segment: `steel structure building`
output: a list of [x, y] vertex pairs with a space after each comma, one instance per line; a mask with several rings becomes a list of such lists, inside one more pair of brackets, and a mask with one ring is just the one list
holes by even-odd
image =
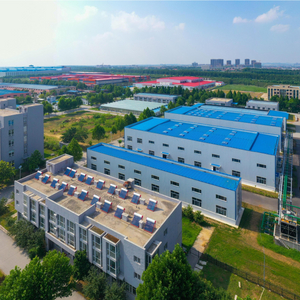
[[22, 96], [27, 97], [25, 96], [29, 95], [29, 92], [16, 91], [8, 90], [1, 89], [1, 85], [0, 87], [0, 99], [11, 98]]
[[18, 67], [0, 68], [0, 77], [6, 77], [31, 75], [40, 74], [52, 74], [59, 73], [68, 72], [72, 69], [69, 67], [62, 66], [54, 67], [38, 67], [30, 66], [28, 67]]
[[248, 108], [262, 110], [268, 110], [279, 111], [279, 102], [266, 101], [250, 100], [246, 102], [246, 107], [244, 108]]
[[175, 103], [176, 99], [180, 96], [176, 95], [159, 94], [145, 93], [139, 93], [134, 95], [134, 100], [152, 102], [163, 103], [167, 104], [170, 102], [171, 102]]

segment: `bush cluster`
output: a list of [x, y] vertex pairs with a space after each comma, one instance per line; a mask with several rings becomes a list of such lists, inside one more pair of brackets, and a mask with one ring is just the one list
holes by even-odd
[[204, 216], [202, 215], [201, 211], [193, 211], [193, 209], [191, 205], [186, 206], [188, 207], [183, 207], [182, 212], [183, 216], [200, 225], [202, 224], [204, 220]]

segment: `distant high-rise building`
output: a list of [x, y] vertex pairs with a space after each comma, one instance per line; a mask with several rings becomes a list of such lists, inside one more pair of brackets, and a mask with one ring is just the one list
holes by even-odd
[[240, 59], [235, 59], [235, 66], [239, 66], [240, 64]]
[[245, 59], [245, 66], [249, 66], [250, 64], [250, 59]]
[[227, 60], [227, 64], [226, 62], [227, 65], [231, 65], [231, 60]]
[[192, 67], [198, 67], [198, 63], [197, 62], [193, 62], [192, 65]]
[[211, 59], [211, 67], [214, 68], [218, 68], [223, 67], [224, 61], [223, 59]]
[[251, 60], [251, 66], [253, 66], [256, 62], [256, 60]]
[[255, 68], [261, 68], [262, 66], [261, 62], [256, 62], [254, 63], [253, 63], [252, 67]]

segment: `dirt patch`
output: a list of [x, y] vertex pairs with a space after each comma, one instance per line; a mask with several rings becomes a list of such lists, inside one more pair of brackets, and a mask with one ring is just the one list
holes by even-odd
[[208, 244], [211, 237], [215, 228], [213, 227], [203, 227], [194, 244], [193, 247], [194, 248], [200, 252], [203, 253]]

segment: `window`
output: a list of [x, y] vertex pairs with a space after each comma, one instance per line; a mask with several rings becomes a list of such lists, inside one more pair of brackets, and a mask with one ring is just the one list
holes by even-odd
[[137, 143], [142, 143], [142, 139], [141, 138], [137, 138]]
[[108, 161], [104, 160], [104, 164], [106, 164], [110, 165], [110, 162]]
[[170, 181], [170, 184], [175, 186], [179, 186], [179, 183], [174, 181]]
[[93, 170], [97, 170], [97, 166], [95, 164], [91, 164], [91, 169]]
[[118, 178], [122, 180], [125, 180], [125, 174], [119, 173], [118, 174]]
[[238, 171], [232, 170], [232, 176], [238, 177], [242, 177], [240, 175], [240, 172]]
[[127, 136], [127, 141], [132, 141], [132, 136]]
[[168, 233], [168, 229], [167, 227], [164, 231], [164, 235], [165, 237]]
[[19, 194], [19, 190], [17, 188], [16, 190], [16, 194]]
[[216, 194], [216, 198], [223, 201], [227, 201], [227, 198], [223, 196]]
[[100, 250], [101, 250], [101, 238], [96, 236], [92, 235], [92, 242], [93, 248]]
[[157, 180], [159, 180], [159, 177], [155, 175], [151, 175], [151, 178]]
[[125, 166], [121, 165], [118, 165], [118, 168], [123, 169], [125, 169]]
[[80, 239], [84, 241], [87, 241], [87, 231], [84, 229], [80, 228]]
[[141, 174], [141, 171], [137, 170], [134, 170], [134, 173], [139, 174]]
[[51, 223], [49, 223], [49, 229], [50, 233], [51, 233], [55, 235], [56, 235], [56, 232], [55, 225]]
[[159, 186], [154, 184], [151, 184], [151, 190], [157, 192], [159, 192]]
[[164, 246], [164, 252], [168, 247], [168, 242], [166, 242]]
[[170, 195], [172, 198], [179, 199], [179, 193], [175, 191], [172, 191], [171, 189], [170, 194]]
[[27, 196], [24, 195], [23, 201], [23, 205], [26, 206], [27, 206]]
[[72, 233], [75, 234], [75, 224], [72, 222], [68, 220], [67, 223], [67, 231]]
[[31, 221], [36, 222], [36, 213], [33, 211], [31, 211]]
[[67, 235], [67, 244], [75, 248], [75, 236], [69, 233]]
[[36, 202], [32, 199], [30, 199], [30, 203], [31, 207], [32, 210], [36, 210]]
[[178, 162], [180, 163], [184, 163], [185, 159], [184, 161], [184, 158], [178, 157]]
[[85, 250], [86, 252], [87, 248], [87, 245], [81, 241], [80, 242], [80, 251], [84, 251]]
[[136, 178], [134, 178], [134, 181], [135, 185], [141, 186], [141, 180]]
[[194, 153], [197, 154], [201, 154], [201, 151], [198, 150], [194, 150]]
[[15, 161], [13, 160], [11, 161], [10, 162], [11, 166], [14, 166], [15, 165]]
[[9, 140], [9, 147], [13, 147], [14, 145], [14, 140]]
[[55, 211], [49, 210], [50, 221], [56, 224], [56, 216], [54, 212]]
[[223, 207], [217, 205], [216, 208], [216, 213], [226, 216], [227, 212], [227, 209]]
[[40, 217], [40, 228], [45, 229], [45, 219], [42, 217]]
[[39, 206], [40, 210], [40, 214], [41, 216], [45, 216], [45, 207], [41, 205]]
[[101, 265], [101, 253], [93, 249], [92, 253], [93, 255], [93, 262], [98, 264]]
[[202, 200], [198, 198], [192, 197], [192, 203], [193, 205], [201, 207], [202, 205]]
[[257, 167], [264, 168], [266, 168], [266, 165], [257, 163]]
[[266, 178], [261, 177], [257, 176], [257, 183], [264, 184], [266, 184]]
[[130, 145], [129, 145], [126, 147], [130, 150], [132, 150], [132, 146]]
[[12, 151], [9, 151], [9, 157], [13, 157], [14, 155], [14, 150], [10, 150]]
[[116, 262], [112, 260], [107, 257], [107, 271], [108, 271], [113, 274], [116, 274]]
[[212, 154], [212, 157], [219, 158], [220, 158], [220, 155], [214, 154]]
[[59, 228], [58, 229], [58, 236], [60, 240], [65, 241], [65, 231], [63, 229]]
[[155, 153], [153, 150], [152, 150], [149, 150], [149, 155], [153, 155], [154, 157]]
[[115, 246], [108, 243], [106, 243], [106, 245], [107, 255], [115, 259], [116, 257], [116, 248]]
[[93, 156], [91, 156], [92, 161], [93, 160], [97, 160], [97, 158]]
[[131, 294], [136, 295], [136, 288], [126, 282], [125, 281], [126, 286], [125, 284], [126, 291], [130, 292]]
[[140, 258], [136, 256], [134, 256], [134, 262], [138, 263], [139, 265], [141, 263]]
[[109, 175], [110, 175], [110, 169], [104, 168], [104, 174]]
[[199, 167], [201, 167], [201, 162], [195, 161], [194, 162], [194, 166]]
[[178, 150], [185, 150], [185, 148], [183, 147], [178, 147]]
[[232, 158], [232, 161], [235, 162], [240, 163], [240, 159]]
[[139, 281], [141, 278], [140, 274], [137, 274], [135, 271], [134, 274], [134, 278], [138, 279]]
[[63, 228], [65, 228], [65, 218], [61, 216], [59, 216], [58, 221], [58, 225]]
[[164, 144], [161, 144], [165, 147], [169, 147], [169, 144], [162, 143]]
[[192, 191], [198, 193], [200, 193], [200, 195], [202, 191], [200, 191], [202, 190], [197, 188], [193, 187], [192, 186]]
[[151, 144], [154, 144], [155, 142], [151, 140], [147, 141]]
[[9, 130], [9, 136], [14, 136], [14, 129], [10, 129], [12, 130]]

